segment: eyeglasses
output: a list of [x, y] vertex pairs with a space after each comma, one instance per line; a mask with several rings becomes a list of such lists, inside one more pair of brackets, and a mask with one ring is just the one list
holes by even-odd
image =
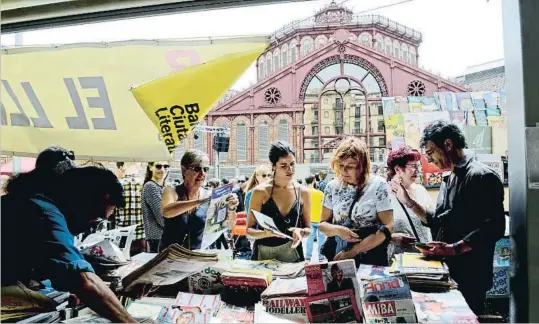
[[210, 168], [208, 167], [195, 166], [191, 166], [190, 168], [189, 166], [189, 169], [195, 171], [193, 172], [200, 173], [201, 171], [205, 171], [203, 172], [206, 173], [208, 172]]
[[420, 168], [421, 167], [417, 164], [406, 164], [406, 168], [407, 167], [411, 168], [415, 170], [419, 170]]
[[236, 182], [240, 183], [244, 183], [247, 181], [245, 180], [239, 180]]
[[270, 178], [271, 176], [271, 174], [261, 174], [260, 176], [264, 178]]
[[157, 170], [161, 170], [163, 168], [166, 170], [170, 168], [170, 165], [154, 164], [156, 165], [154, 165]]

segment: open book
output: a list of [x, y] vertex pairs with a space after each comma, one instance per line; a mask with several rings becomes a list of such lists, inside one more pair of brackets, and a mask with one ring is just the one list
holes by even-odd
[[227, 208], [226, 197], [232, 192], [233, 184], [229, 184], [213, 190], [210, 203], [207, 214], [203, 238], [201, 245], [201, 249], [204, 250], [208, 248], [212, 244], [223, 234], [228, 227], [227, 220]]
[[286, 234], [281, 232], [277, 227], [272, 218], [268, 216], [257, 211], [251, 209], [251, 211], [256, 219], [257, 222], [259, 226], [279, 236], [292, 240], [294, 239], [290, 236]]
[[131, 287], [137, 284], [151, 284], [155, 286], [173, 284], [191, 275], [200, 271], [206, 267], [213, 265], [219, 261], [216, 253], [206, 253], [190, 251], [177, 244], [173, 244], [158, 254], [152, 259], [128, 274], [122, 280], [122, 286], [129, 291]]

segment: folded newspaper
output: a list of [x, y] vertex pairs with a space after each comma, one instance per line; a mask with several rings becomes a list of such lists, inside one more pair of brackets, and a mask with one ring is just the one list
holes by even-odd
[[227, 209], [226, 198], [232, 192], [233, 184], [229, 184], [213, 190], [212, 192], [211, 199], [206, 218], [204, 233], [201, 248], [203, 251], [209, 247], [225, 232], [228, 227]]
[[297, 277], [304, 272], [305, 264], [300, 262], [296, 263], [284, 263], [279, 261], [273, 260], [254, 261], [248, 260], [243, 260], [237, 259], [229, 265], [231, 269], [236, 270], [244, 269], [249, 270], [271, 270], [274, 277], [289, 278], [293, 278]]
[[364, 318], [364, 323], [378, 323], [382, 322], [399, 323], [416, 323], [417, 321], [414, 304], [406, 275], [405, 274], [395, 275], [361, 280], [361, 300]]
[[158, 254], [152, 259], [125, 276], [122, 280], [122, 285], [128, 292], [135, 284], [151, 284], [155, 286], [173, 284], [218, 262], [218, 256], [214, 253], [206, 253], [190, 251], [177, 244], [173, 244]]
[[121, 265], [127, 263], [127, 260], [122, 252], [118, 246], [112, 242], [108, 240], [103, 240], [99, 242], [82, 249], [81, 252], [84, 256], [87, 261], [93, 264], [95, 263], [103, 265]]
[[268, 216], [257, 211], [251, 209], [251, 210], [253, 214], [256, 219], [258, 225], [263, 228], [279, 236], [292, 240], [294, 239], [290, 236], [286, 234], [281, 232], [277, 227], [272, 218]]
[[130, 259], [130, 250], [132, 242], [134, 238], [136, 229], [138, 225], [131, 226], [118, 228], [111, 230], [98, 232], [91, 234], [85, 238], [83, 242], [78, 244], [79, 249], [83, 250], [91, 247], [99, 243], [104, 240], [109, 241], [116, 245], [121, 251], [125, 259], [128, 260]]

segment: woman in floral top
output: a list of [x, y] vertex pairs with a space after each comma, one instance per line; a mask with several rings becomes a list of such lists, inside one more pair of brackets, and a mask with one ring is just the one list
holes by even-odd
[[330, 165], [335, 172], [336, 178], [329, 182], [325, 188], [323, 208], [320, 230], [330, 237], [335, 237], [336, 244], [334, 260], [355, 259], [358, 267], [361, 263], [384, 266], [388, 266], [387, 249], [393, 228], [393, 217], [389, 186], [385, 180], [379, 176], [371, 174], [370, 159], [367, 146], [363, 141], [357, 138], [350, 137], [343, 140], [335, 152]]

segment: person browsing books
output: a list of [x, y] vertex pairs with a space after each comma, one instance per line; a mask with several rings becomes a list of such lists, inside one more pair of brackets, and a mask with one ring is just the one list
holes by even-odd
[[476, 315], [483, 315], [485, 311], [486, 292], [491, 288], [493, 279], [493, 259], [496, 242], [503, 237], [505, 231], [504, 192], [502, 181], [495, 171], [462, 151], [466, 146], [466, 139], [462, 131], [457, 125], [444, 121], [437, 121], [424, 129], [420, 145], [425, 150], [428, 160], [439, 168], [452, 170], [450, 175], [444, 177], [440, 189], [438, 202], [435, 211], [422, 205], [408, 193], [403, 183], [392, 183], [393, 192], [400, 202], [415, 213], [431, 230], [435, 242], [427, 242], [429, 249], [419, 249], [424, 255], [443, 257], [449, 269], [451, 278], [455, 280], [467, 303]]
[[[408, 146], [406, 146], [390, 152], [387, 161], [387, 181], [391, 184], [402, 184], [407, 191], [410, 197], [414, 197], [417, 202], [423, 206], [427, 206], [431, 207], [432, 203], [429, 195], [426, 189], [421, 185], [415, 183], [417, 179], [420, 168], [420, 160], [421, 156], [418, 151]], [[412, 210], [408, 208], [397, 199], [392, 191], [391, 199], [393, 208], [394, 224], [394, 231], [392, 235], [392, 241], [387, 249], [390, 261], [394, 255], [405, 252], [417, 252], [412, 243], [419, 242], [425, 243], [432, 241], [432, 236], [429, 228], [423, 225], [420, 219]]]
[[161, 204], [166, 180], [168, 176], [170, 166], [167, 161], [160, 161], [158, 162], [150, 162], [147, 164], [146, 171], [142, 193], [142, 209], [144, 230], [147, 240], [148, 248], [148, 252], [157, 253], [161, 237], [163, 233], [164, 225], [164, 218], [161, 212]]
[[327, 183], [324, 195], [324, 200], [320, 228], [323, 233], [330, 237], [323, 248], [323, 252], [327, 258], [336, 260], [355, 259], [357, 268], [361, 263], [383, 266], [388, 266], [387, 249], [393, 228], [393, 218], [389, 186], [385, 180], [378, 176], [371, 174], [370, 159], [367, 146], [362, 140], [354, 137], [348, 137], [343, 140], [334, 153], [331, 163], [336, 178]]
[[[183, 181], [184, 182], [174, 188], [168, 187], [164, 190], [161, 211], [165, 219], [163, 233], [160, 245], [160, 250], [164, 249], [170, 245], [176, 243], [181, 245], [191, 250], [200, 249], [204, 232], [206, 217], [211, 197], [211, 191], [203, 187], [207, 173], [209, 170], [209, 157], [204, 153], [197, 150], [187, 150], [184, 154], [181, 160], [181, 169]], [[234, 224], [236, 217], [236, 208], [238, 205], [238, 197], [234, 194], [229, 194], [226, 199], [228, 208], [228, 215], [230, 224]]]
[[[45, 169], [38, 167], [29, 173], [21, 174], [8, 184], [8, 194], [1, 197], [2, 278], [2, 300], [10, 300], [9, 295], [17, 290], [24, 293], [24, 300], [38, 306], [43, 299], [33, 297], [36, 293], [25, 287], [32, 281], [50, 280], [54, 289], [73, 293], [83, 303], [100, 315], [113, 322], [133, 323], [134, 319], [128, 313], [111, 290], [95, 273], [94, 269], [85, 259], [75, 244], [75, 235], [82, 233], [101, 220], [109, 217], [116, 207], [124, 206], [124, 191], [113, 172], [102, 167], [90, 166], [65, 170], [61, 175], [50, 169]], [[49, 311], [57, 310], [53, 307]]]
[[326, 293], [331, 293], [345, 290], [350, 289], [354, 290], [354, 286], [353, 282], [351, 278], [345, 278], [344, 273], [337, 263], [334, 263], [331, 267], [331, 273], [332, 279], [327, 285]]
[[[284, 262], [296, 262], [304, 260], [304, 256], [301, 241], [304, 236], [310, 234], [311, 200], [310, 191], [305, 187], [300, 186], [294, 182], [296, 164], [295, 157], [295, 152], [291, 146], [284, 142], [279, 141], [271, 145], [269, 152], [269, 157], [273, 170], [273, 179], [257, 186], [254, 190], [251, 200], [248, 222], [247, 234], [255, 239], [253, 255], [253, 260], [269, 260], [273, 259]], [[293, 241], [277, 235], [270, 231], [262, 229], [257, 222], [252, 210], [261, 212], [272, 219], [280, 232], [293, 236]]]

